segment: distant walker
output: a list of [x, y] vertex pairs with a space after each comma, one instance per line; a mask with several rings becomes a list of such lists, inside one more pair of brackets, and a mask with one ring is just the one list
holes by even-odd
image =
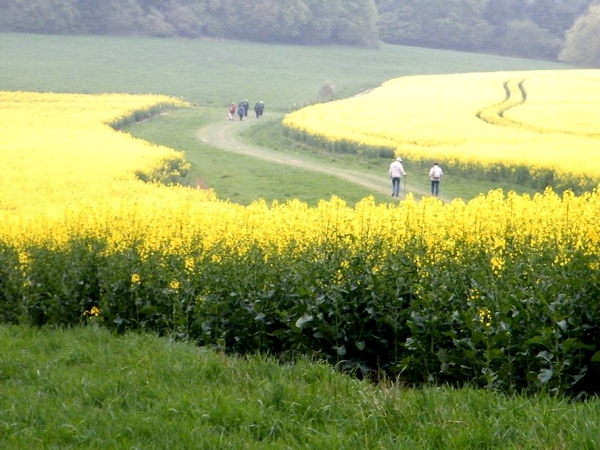
[[400, 187], [400, 183], [401, 177], [407, 175], [403, 167], [401, 158], [397, 157], [395, 161], [390, 164], [389, 171], [389, 175], [391, 179], [392, 183], [392, 196], [399, 197]]
[[429, 172], [429, 176], [431, 183], [431, 193], [434, 197], [439, 195], [439, 187], [441, 179], [443, 172], [436, 161], [434, 163]]
[[244, 116], [246, 115], [246, 111], [243, 105], [240, 105], [238, 108], [237, 113], [239, 117], [239, 120], [242, 121]]
[[264, 110], [264, 103], [261, 101], [260, 101], [256, 103], [254, 107], [254, 110], [256, 114], [256, 118], [260, 118], [263, 114]]

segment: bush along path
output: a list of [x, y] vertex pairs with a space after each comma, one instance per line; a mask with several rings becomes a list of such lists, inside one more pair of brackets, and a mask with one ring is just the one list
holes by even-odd
[[[223, 121], [214, 122], [197, 130], [197, 138], [204, 143], [228, 152], [237, 153], [275, 163], [293, 166], [298, 168], [330, 175], [367, 188], [380, 193], [390, 194], [391, 190], [390, 182], [387, 174], [383, 173], [379, 176], [356, 170], [342, 168], [334, 164], [326, 164], [312, 160], [309, 156], [301, 158], [296, 155], [287, 155], [278, 151], [245, 143], [239, 139], [239, 133], [256, 124], [256, 121], [249, 120], [243, 121]], [[414, 186], [410, 183], [406, 183], [402, 188], [401, 199], [405, 197], [408, 192], [421, 196], [429, 195], [429, 192]], [[271, 114], [260, 120], [281, 120], [282, 114]], [[451, 200], [440, 196], [441, 200], [446, 202]]]

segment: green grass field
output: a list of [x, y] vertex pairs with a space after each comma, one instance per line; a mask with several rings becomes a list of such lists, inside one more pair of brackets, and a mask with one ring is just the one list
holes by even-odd
[[[330, 175], [315, 173], [304, 169], [219, 150], [198, 140], [196, 133], [197, 127], [215, 120], [223, 120], [223, 112], [207, 108], [194, 108], [173, 111], [144, 123], [134, 124], [125, 130], [134, 136], [186, 152], [186, 159], [192, 166], [185, 182], [193, 186], [209, 186], [215, 190], [220, 198], [247, 205], [261, 197], [270, 203], [275, 200], [282, 202], [293, 199], [298, 199], [314, 206], [321, 199], [328, 199], [335, 195], [342, 197], [350, 204], [354, 204], [366, 196], [372, 195], [379, 201], [389, 201], [387, 196], [352, 183], [340, 180]], [[305, 160], [321, 166], [334, 166], [342, 163], [338, 160], [326, 155], [321, 156], [315, 151], [306, 152], [286, 145], [296, 145], [286, 141], [283, 135], [273, 136], [275, 151], [278, 155]], [[362, 164], [354, 158], [350, 158], [355, 168]], [[387, 163], [382, 161], [369, 162], [379, 165]]]
[[384, 383], [376, 385], [336, 373], [334, 368], [317, 362], [301, 361], [284, 365], [263, 357], [233, 358], [187, 344], [149, 336], [129, 335], [116, 337], [94, 326], [67, 331], [0, 326], [1, 357], [0, 362], [0, 447], [8, 449], [340, 449], [357, 448], [364, 449], [598, 449], [600, 402], [573, 403], [543, 395], [528, 398], [466, 388], [460, 390], [435, 388], [407, 389]]
[[0, 90], [11, 90], [89, 93], [104, 92], [149, 93], [173, 95], [204, 106], [219, 107], [248, 98], [252, 104], [258, 100], [264, 100], [268, 112], [272, 110], [286, 111], [298, 106], [316, 101], [322, 85], [329, 82], [335, 86], [340, 97], [346, 97], [377, 86], [389, 79], [407, 75], [456, 73], [460, 72], [568, 68], [561, 64], [504, 57], [386, 45], [377, 50], [342, 47], [307, 47], [220, 41], [132, 37], [70, 36], [49, 36], [0, 33]]
[[[0, 448], [128, 448], [279, 449], [283, 448], [376, 449], [594, 449], [599, 447], [600, 402], [573, 402], [554, 398], [549, 394], [526, 398], [470, 389], [434, 388], [410, 389], [385, 382], [375, 385], [336, 373], [335, 369], [316, 362], [301, 361], [283, 366], [265, 357], [233, 358], [186, 343], [138, 335], [113, 336], [93, 326], [74, 330], [39, 330], [9, 326], [0, 326]], [[246, 204], [258, 198], [284, 200], [295, 197], [311, 203], [341, 191], [350, 203], [373, 193], [368, 189], [311, 171], [296, 170], [291, 176], [280, 164], [234, 155], [198, 141], [196, 129], [225, 118], [225, 104], [245, 98], [266, 101], [267, 113], [282, 112], [316, 101], [322, 84], [333, 82], [340, 97], [354, 95], [396, 76], [430, 73], [567, 68], [560, 64], [474, 54], [389, 46], [374, 50], [333, 47], [310, 48], [218, 41], [173, 40], [130, 37], [77, 37], [0, 34], [0, 90], [94, 93], [102, 92], [159, 93], [184, 98], [200, 106], [170, 113], [126, 129], [134, 135], [184, 151], [192, 166], [188, 182], [211, 185], [220, 197]], [[323, 153], [285, 140], [275, 120], [245, 130], [238, 138], [243, 142], [307, 160], [314, 164], [363, 170], [366, 176], [381, 174], [386, 187], [388, 160], [367, 160]], [[447, 177], [441, 191], [448, 196], [468, 198], [500, 186]], [[424, 169], [406, 164], [411, 175]], [[244, 168], [243, 174], [229, 172], [238, 164]], [[377, 201], [389, 201], [386, 194], [376, 194]], [[416, 180], [413, 189], [425, 188]]]

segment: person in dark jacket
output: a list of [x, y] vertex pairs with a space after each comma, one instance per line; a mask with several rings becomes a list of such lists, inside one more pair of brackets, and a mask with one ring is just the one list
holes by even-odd
[[254, 109], [257, 118], [261, 117], [263, 115], [264, 107], [264, 103], [261, 101], [260, 101], [255, 104]]
[[244, 116], [247, 114], [245, 109], [244, 107], [240, 105], [238, 108], [237, 113], [239, 117], [240, 121], [242, 121]]
[[241, 102], [241, 103], [245, 110], [245, 114], [243, 115], [247, 116], [248, 114], [249, 107], [249, 103], [247, 99]]

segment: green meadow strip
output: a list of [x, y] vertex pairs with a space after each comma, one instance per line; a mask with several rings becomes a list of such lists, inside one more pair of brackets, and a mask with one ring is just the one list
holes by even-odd
[[491, 390], [436, 388], [409, 389], [387, 383], [376, 385], [341, 374], [328, 364], [301, 358], [285, 365], [265, 356], [231, 357], [187, 343], [132, 333], [115, 336], [104, 329], [93, 326], [63, 330], [1, 325], [0, 330], [2, 349], [0, 360], [0, 445], [4, 448], [48, 449], [135, 448], [328, 449], [364, 448], [369, 449], [409, 448], [414, 449], [546, 449], [597, 448], [600, 407], [598, 400], [571, 402], [546, 395], [528, 396], [507, 396]]

